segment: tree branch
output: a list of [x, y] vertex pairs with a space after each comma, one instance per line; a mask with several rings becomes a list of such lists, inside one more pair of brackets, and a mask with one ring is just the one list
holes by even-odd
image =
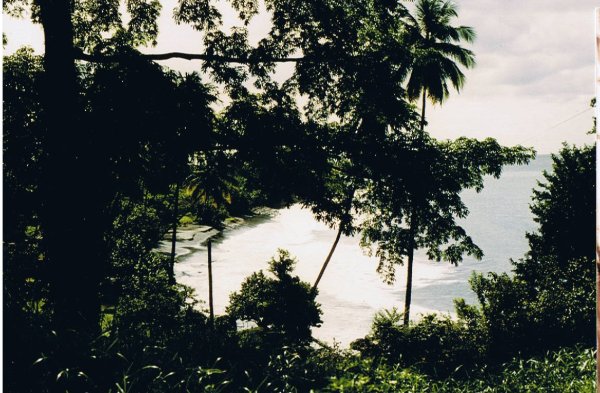
[[[145, 54], [141, 53], [140, 56], [146, 59], [157, 61], [173, 59], [216, 61], [227, 63], [250, 64], [254, 64], [274, 62], [281, 63], [296, 63], [306, 61], [307, 57], [285, 57], [281, 58], [277, 57], [262, 58], [258, 57], [235, 57], [218, 55], [214, 55], [203, 53], [198, 54], [179, 52], [167, 52], [169, 53], [151, 54]], [[127, 55], [114, 55], [88, 54], [79, 49], [75, 49], [75, 59], [89, 62], [102, 63], [117, 63], [126, 59]]]

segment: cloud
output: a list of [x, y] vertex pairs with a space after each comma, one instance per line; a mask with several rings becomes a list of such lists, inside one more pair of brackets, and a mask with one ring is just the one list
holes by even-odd
[[[590, 67], [593, 61], [593, 10], [595, 5], [593, 0], [563, 1], [522, 1], [508, 0], [500, 2], [489, 0], [457, 0], [459, 8], [459, 23], [473, 26], [479, 36], [472, 48], [477, 56], [478, 66], [467, 74], [469, 83], [474, 83], [483, 87], [473, 92], [487, 95], [491, 92], [511, 95], [547, 95], [555, 91], [556, 94], [572, 94], [590, 84], [590, 73], [584, 70], [585, 65]], [[552, 80], [565, 81], [565, 75], [570, 79], [571, 89], [561, 88], [554, 90]]]
[[[455, 0], [459, 8], [458, 24], [474, 27], [478, 36], [476, 42], [470, 46], [477, 56], [477, 67], [466, 71], [466, 84], [461, 94], [453, 93], [443, 107], [430, 107], [429, 114], [430, 128], [435, 135], [442, 138], [463, 135], [478, 137], [492, 136], [507, 144], [521, 143], [535, 146], [542, 152], [557, 151], [563, 140], [580, 143], [593, 140], [584, 134], [591, 126], [591, 113], [586, 113], [548, 131], [550, 126], [586, 109], [594, 92], [594, 22], [593, 9], [598, 5], [596, 0]], [[176, 26], [171, 17], [176, 0], [164, 0], [160, 24], [159, 46], [148, 51], [181, 51], [198, 52], [202, 50], [201, 35], [188, 26]], [[41, 53], [43, 40], [40, 27], [4, 16], [4, 31], [8, 34], [9, 44], [4, 53], [10, 53], [23, 44], [33, 44]], [[249, 27], [251, 41], [256, 42], [269, 30], [270, 22], [263, 5], [262, 13], [254, 18]], [[183, 71], [200, 70], [199, 61], [171, 60], [165, 65]], [[240, 24], [230, 6], [222, 6], [226, 28]]]
[[[441, 138], [453, 138], [462, 135], [481, 138], [491, 136], [506, 144], [522, 144], [536, 147], [542, 153], [558, 151], [563, 141], [579, 144], [593, 142], [593, 136], [585, 135], [592, 125], [592, 110], [586, 111], [594, 94], [594, 40], [594, 25], [593, 10], [597, 5], [595, 0], [560, 1], [508, 0], [455, 0], [459, 7], [458, 24], [473, 26], [479, 36], [471, 48], [477, 55], [477, 67], [466, 71], [466, 86], [460, 94], [452, 94], [444, 105], [431, 108], [429, 119], [431, 133]], [[566, 119], [571, 119], [559, 126], [552, 127]]]

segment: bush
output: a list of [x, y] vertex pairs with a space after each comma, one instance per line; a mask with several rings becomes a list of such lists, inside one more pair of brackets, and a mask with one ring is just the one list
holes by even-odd
[[447, 316], [433, 314], [425, 315], [418, 323], [412, 323], [408, 326], [403, 326], [403, 314], [394, 308], [390, 311], [385, 310], [377, 313], [374, 320], [371, 332], [365, 339], [356, 340], [351, 344], [351, 348], [360, 351], [362, 356], [368, 357], [403, 367], [413, 367], [427, 374], [438, 377], [446, 377], [460, 371], [461, 372], [475, 369], [477, 365], [483, 363], [485, 354], [483, 350], [484, 344], [486, 338], [477, 330], [478, 326], [469, 326], [461, 320], [454, 320]]
[[195, 222], [195, 219], [192, 217], [188, 215], [185, 215], [179, 219], [179, 225], [184, 226], [192, 224]]
[[462, 319], [473, 325], [478, 325], [488, 336], [487, 357], [498, 361], [505, 361], [518, 354], [525, 356], [533, 356], [551, 350], [579, 344], [587, 346], [594, 346], [595, 285], [593, 267], [591, 261], [582, 258], [570, 261], [560, 270], [547, 270], [547, 276], [544, 283], [533, 288], [517, 273], [514, 278], [506, 274], [490, 273], [486, 276], [474, 273], [470, 281], [479, 301], [479, 307], [467, 306], [462, 300], [456, 301], [457, 311]]
[[277, 259], [272, 258], [269, 264], [269, 271], [274, 277], [267, 276], [262, 270], [253, 274], [244, 281], [239, 292], [231, 294], [230, 303], [226, 310], [231, 317], [241, 320], [254, 322], [262, 330], [272, 333], [281, 333], [285, 341], [294, 342], [308, 341], [311, 337], [310, 326], [320, 326], [321, 321], [320, 317], [321, 313], [320, 305], [314, 301], [318, 292], [312, 291], [310, 285], [291, 275], [296, 262], [286, 250], [279, 250]]

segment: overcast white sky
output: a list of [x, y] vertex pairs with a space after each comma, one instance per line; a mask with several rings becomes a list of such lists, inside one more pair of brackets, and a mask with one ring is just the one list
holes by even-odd
[[[592, 126], [593, 111], [589, 107], [589, 101], [594, 95], [594, 7], [599, 6], [596, 0], [455, 0], [459, 8], [459, 24], [475, 27], [478, 37], [472, 48], [477, 57], [477, 65], [474, 69], [466, 71], [467, 83], [461, 94], [454, 92], [443, 106], [429, 106], [428, 115], [429, 129], [437, 138], [454, 138], [462, 135], [480, 138], [491, 136], [508, 145], [521, 144], [534, 147], [541, 153], [557, 152], [563, 141], [576, 144], [594, 141], [594, 136], [584, 135]], [[170, 16], [176, 0], [165, 0], [163, 6], [158, 47], [147, 50], [152, 52], [175, 51], [202, 52], [199, 35], [187, 26], [175, 26]], [[43, 52], [43, 37], [40, 27], [23, 20], [16, 20], [3, 15], [3, 29], [9, 41], [4, 53], [10, 53], [22, 45], [31, 45], [39, 52]], [[263, 12], [250, 23], [251, 40], [256, 41], [269, 30], [268, 16]], [[199, 62], [178, 61], [165, 62], [168, 66], [183, 71], [199, 70]], [[225, 10], [225, 26], [229, 27], [237, 23], [232, 10]]]

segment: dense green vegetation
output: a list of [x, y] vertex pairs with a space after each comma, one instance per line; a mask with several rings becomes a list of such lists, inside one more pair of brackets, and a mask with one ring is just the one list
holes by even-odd
[[[594, 252], [587, 242], [574, 243], [571, 237], [577, 234], [590, 238], [589, 232], [594, 224], [594, 165], [595, 149], [592, 145], [580, 148], [564, 146], [559, 155], [553, 156], [553, 172], [545, 174], [546, 181], [541, 183], [535, 192], [531, 208], [540, 226], [538, 232], [528, 234], [530, 250], [524, 258], [513, 262], [514, 268], [512, 274], [473, 274], [470, 284], [478, 299], [479, 305], [470, 305], [460, 298], [455, 301], [457, 318], [453, 319], [448, 316], [427, 315], [418, 322], [409, 326], [402, 324], [402, 316], [397, 310], [383, 311], [375, 317], [371, 334], [364, 339], [355, 341], [352, 346], [368, 358], [381, 359], [387, 364], [415, 367], [422, 372], [438, 377], [467, 376], [486, 371], [497, 371], [503, 363], [515, 357], [525, 358], [544, 355], [545, 351], [578, 345], [591, 348], [595, 345], [594, 326], [595, 295]], [[552, 246], [539, 247], [545, 235], [552, 239]], [[570, 254], [558, 252], [567, 248]], [[583, 192], [573, 193], [568, 190], [579, 190]]]
[[[174, 18], [203, 32], [202, 73], [182, 74], [162, 67], [136, 48], [156, 41], [161, 2], [126, 1], [129, 19], [123, 20], [117, 2], [31, 2], [15, 0], [4, 2], [5, 12], [18, 14], [28, 5], [45, 32], [46, 48], [43, 58], [24, 48], [3, 58], [4, 174], [4, 389], [16, 392], [157, 392], [430, 391], [434, 392], [593, 391], [594, 259], [594, 147], [565, 147], [554, 159], [553, 169], [533, 195], [532, 209], [540, 228], [527, 236], [531, 250], [515, 264], [512, 274], [474, 275], [470, 282], [479, 304], [456, 301], [456, 318], [432, 315], [408, 324], [410, 296], [403, 312], [383, 311], [375, 317], [371, 333], [344, 351], [314, 341], [310, 329], [322, 323], [317, 284], [312, 286], [292, 274], [296, 259], [283, 249], [271, 259], [268, 272], [254, 272], [232, 296], [225, 314], [212, 319], [201, 310], [191, 289], [175, 282], [174, 270], [178, 224], [201, 223], [220, 227], [227, 217], [249, 213], [255, 207], [299, 203], [311, 209], [317, 219], [339, 230], [331, 252], [342, 234], [359, 234], [362, 246], [377, 255], [383, 280], [393, 281], [396, 265], [411, 264], [414, 249], [425, 248], [430, 259], [458, 263], [466, 255], [481, 256], [481, 251], [457, 221], [469, 213], [459, 194], [466, 189], [482, 190], [484, 175], [500, 176], [504, 165], [526, 163], [535, 156], [531, 148], [502, 146], [492, 139], [435, 140], [425, 131], [425, 99], [445, 100], [449, 83], [459, 89], [465, 80], [459, 66], [472, 67], [475, 55], [456, 44], [475, 38], [470, 27], [451, 27], [457, 12], [453, 4], [439, 0], [418, 0], [416, 18], [402, 3], [368, 0], [303, 2], [294, 0], [266, 1], [274, 23], [267, 37], [252, 48], [245, 27], [221, 32], [221, 14], [209, 1], [179, 1]], [[273, 79], [277, 62], [294, 61], [294, 74], [284, 83]], [[257, 11], [257, 1], [231, 2], [246, 23]], [[173, 249], [168, 256], [156, 252], [155, 247], [170, 229]], [[226, 105], [218, 107], [217, 87], [223, 87]], [[421, 111], [411, 102], [422, 95]], [[297, 105], [301, 94], [307, 105]]]
[[586, 392], [590, 393], [595, 392], [595, 351], [576, 349], [574, 350], [563, 350], [548, 354], [542, 358], [533, 358], [526, 361], [516, 360], [504, 365], [502, 372], [484, 377], [474, 377], [467, 380], [451, 378], [440, 380], [434, 380], [420, 373], [397, 367], [381, 366], [374, 369], [370, 360], [351, 359], [343, 366], [341, 375], [334, 377], [326, 391], [345, 392], [411, 392], [463, 393], [478, 392], [494, 393], [541, 392]]

